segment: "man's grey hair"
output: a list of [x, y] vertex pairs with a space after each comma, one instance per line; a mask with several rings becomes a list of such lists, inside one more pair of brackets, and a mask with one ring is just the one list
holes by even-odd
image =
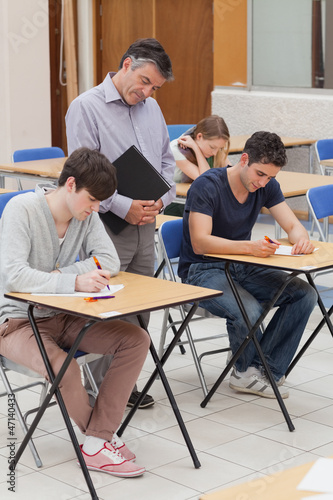
[[172, 71], [172, 65], [169, 57], [160, 43], [155, 38], [147, 38], [145, 39], [138, 39], [131, 45], [123, 56], [120, 62], [119, 69], [122, 68], [124, 60], [128, 57], [130, 57], [132, 61], [131, 69], [134, 70], [139, 68], [148, 63], [153, 63], [164, 79], [171, 82], [174, 78]]

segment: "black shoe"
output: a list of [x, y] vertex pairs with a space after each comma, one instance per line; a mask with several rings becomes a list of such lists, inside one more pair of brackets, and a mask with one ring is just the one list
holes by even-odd
[[[144, 409], [153, 405], [154, 405], [154, 401], [153, 397], [148, 394], [146, 394], [139, 406], [138, 408], [140, 409]], [[128, 401], [127, 406], [129, 407], [133, 407], [136, 402], [141, 394], [141, 392], [137, 391], [133, 391]]]

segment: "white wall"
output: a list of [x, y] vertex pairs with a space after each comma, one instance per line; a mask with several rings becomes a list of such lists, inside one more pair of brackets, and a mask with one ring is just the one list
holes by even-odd
[[268, 130], [284, 136], [316, 139], [333, 137], [333, 95], [328, 95], [250, 91], [240, 90], [216, 89], [212, 93], [212, 112], [222, 116], [228, 125], [231, 135], [250, 134], [258, 130]]
[[51, 146], [50, 86], [49, 43], [48, 20], [48, 0], [0, 0], [0, 66], [1, 70], [0, 87], [0, 162], [11, 162], [11, 154], [16, 149]]

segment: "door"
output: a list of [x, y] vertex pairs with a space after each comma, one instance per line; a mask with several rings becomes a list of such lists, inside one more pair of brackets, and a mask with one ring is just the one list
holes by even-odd
[[103, 80], [108, 71], [117, 71], [121, 57], [131, 43], [138, 38], [153, 37], [157, 38], [171, 58], [175, 80], [171, 82], [166, 82], [161, 89], [157, 91], [155, 96], [162, 110], [167, 123], [196, 123], [204, 117], [211, 114], [211, 92], [213, 88], [213, 21], [212, 0], [101, 0], [101, 15], [95, 19], [98, 24], [95, 31], [101, 39], [99, 56], [97, 58], [97, 75], [98, 83]]

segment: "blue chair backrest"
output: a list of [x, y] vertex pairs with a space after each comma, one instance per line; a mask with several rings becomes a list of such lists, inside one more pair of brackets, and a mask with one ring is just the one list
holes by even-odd
[[173, 259], [178, 258], [180, 253], [181, 243], [183, 235], [183, 219], [182, 218], [164, 222], [161, 226], [160, 230], [165, 248], [169, 260]]
[[167, 125], [170, 141], [171, 141], [178, 138], [188, 130], [194, 126], [193, 124], [175, 124], [171, 125]]
[[314, 212], [318, 220], [319, 219], [324, 218], [333, 215], [333, 184], [330, 185], [322, 186], [312, 188], [308, 190], [307, 195], [308, 200], [311, 204]]
[[38, 148], [28, 149], [16, 150], [13, 154], [13, 161], [15, 162], [28, 161], [44, 159], [57, 158], [65, 156], [64, 152], [61, 148], [57, 147], [47, 147], [43, 148]]
[[35, 190], [20, 190], [22, 191], [17, 191], [8, 193], [0, 194], [0, 218], [1, 218], [3, 211], [8, 201], [15, 196], [28, 192], [33, 191]]
[[315, 146], [317, 151], [319, 161], [333, 158], [333, 139], [323, 139], [317, 141]]

